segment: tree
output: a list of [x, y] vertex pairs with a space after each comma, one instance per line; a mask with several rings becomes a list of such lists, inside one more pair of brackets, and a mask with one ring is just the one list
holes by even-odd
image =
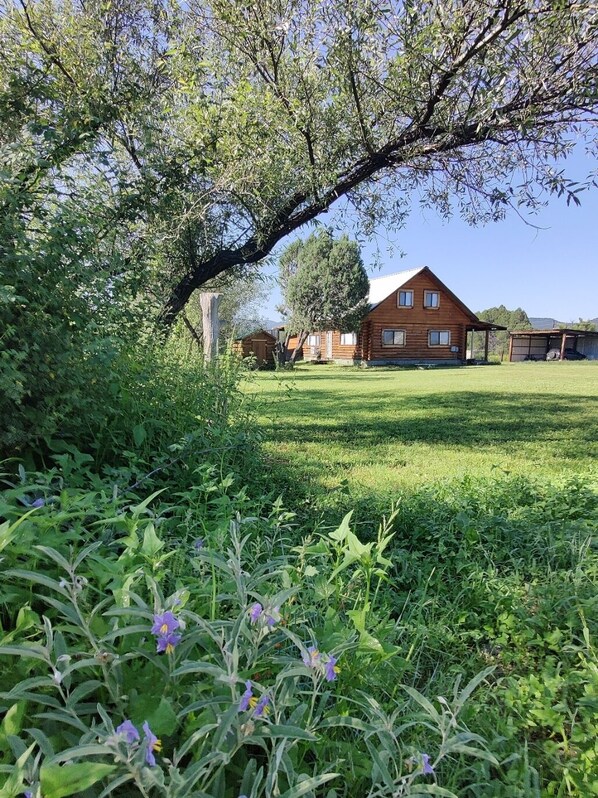
[[585, 320], [580, 317], [578, 321], [572, 323], [559, 325], [560, 327], [568, 329], [574, 329], [583, 331], [587, 331], [596, 332], [598, 329], [597, 325], [594, 320]]
[[[73, 202], [82, 196], [92, 176], [105, 202], [96, 203], [103, 231], [120, 230], [125, 268], [140, 268], [162, 303], [161, 320], [170, 325], [196, 289], [223, 272], [250, 270], [286, 237], [344, 198], [353, 204], [365, 234], [382, 222], [400, 226], [414, 198], [448, 215], [456, 208], [471, 222], [499, 219], [511, 208], [536, 209], [545, 192], [555, 192], [576, 203], [585, 184], [572, 184], [554, 162], [568, 153], [577, 132], [589, 135], [597, 120], [598, 9], [594, 3], [557, 0], [451, 0], [425, 3], [408, 0], [190, 0], [183, 4], [162, 0], [122, 0], [118, 3], [0, 1], [0, 113], [5, 110], [0, 126], [10, 145], [4, 166], [13, 199], [0, 207], [14, 218], [43, 206], [42, 195], [62, 191], [66, 179]], [[128, 257], [132, 242], [140, 243], [141, 257]], [[177, 251], [170, 261], [163, 253]]]
[[284, 310], [288, 318], [286, 326], [289, 332], [298, 333], [298, 343], [291, 357], [291, 363], [295, 360], [309, 333], [315, 330], [331, 330], [357, 331], [368, 308], [367, 301], [369, 282], [362, 260], [358, 244], [344, 236], [335, 242], [330, 231], [326, 230], [311, 235], [304, 241], [293, 242], [281, 256], [281, 286], [285, 305]]
[[303, 0], [258, 0], [250, 4], [236, 0], [190, 1], [186, 21], [187, 59], [178, 58], [178, 67], [196, 87], [195, 125], [190, 120], [186, 140], [209, 159], [203, 174], [203, 192], [211, 219], [218, 216], [217, 235], [206, 238], [197, 259], [174, 286], [161, 315], [166, 322], [174, 318], [195, 287], [225, 269], [257, 263], [284, 237], [318, 216], [341, 197], [348, 197], [361, 216], [366, 232], [382, 220], [400, 225], [414, 195], [448, 215], [455, 204], [470, 222], [500, 219], [509, 207], [538, 208], [541, 190], [554, 191], [577, 203], [580, 186], [572, 184], [554, 167], [554, 159], [568, 153], [571, 131], [596, 121], [597, 8], [593, 3], [540, 0], [466, 0], [426, 3], [373, 0], [334, 3]]
[[489, 332], [488, 347], [489, 354], [499, 355], [501, 361], [508, 352], [509, 342], [509, 332], [516, 330], [531, 329], [531, 323], [525, 311], [520, 308], [513, 310], [508, 310], [504, 305], [490, 308], [476, 314], [481, 320], [507, 327], [507, 330], [503, 331], [498, 330]]

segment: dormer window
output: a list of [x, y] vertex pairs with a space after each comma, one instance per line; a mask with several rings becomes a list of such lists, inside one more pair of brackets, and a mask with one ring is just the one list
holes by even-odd
[[399, 290], [397, 297], [397, 307], [406, 307], [410, 308], [413, 307], [413, 300], [414, 294], [413, 290]]
[[439, 292], [435, 291], [424, 291], [424, 307], [428, 309], [436, 309], [439, 307], [439, 303], [440, 297]]

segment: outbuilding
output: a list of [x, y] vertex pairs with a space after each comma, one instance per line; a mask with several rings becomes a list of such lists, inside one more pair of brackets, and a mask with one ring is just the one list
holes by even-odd
[[255, 356], [257, 367], [271, 366], [274, 362], [274, 352], [276, 344], [276, 338], [271, 334], [263, 329], [259, 329], [233, 341], [233, 351], [245, 358]]
[[555, 328], [551, 329], [539, 330], [514, 331], [510, 333], [509, 361], [542, 360], [557, 360], [598, 359], [598, 332], [585, 330], [566, 328]]

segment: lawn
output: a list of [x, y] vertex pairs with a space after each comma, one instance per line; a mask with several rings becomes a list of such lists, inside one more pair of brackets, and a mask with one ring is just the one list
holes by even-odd
[[317, 496], [338, 489], [359, 497], [375, 495], [386, 500], [403, 491], [442, 479], [467, 475], [484, 476], [505, 472], [552, 477], [570, 474], [595, 474], [598, 450], [598, 363], [584, 362], [500, 364], [496, 366], [436, 369], [385, 369], [366, 370], [329, 366], [301, 365], [290, 374], [259, 373], [251, 389], [261, 395], [261, 423], [267, 452], [280, 469], [292, 472], [294, 485]]
[[[377, 596], [378, 606], [365, 611], [369, 634], [398, 650], [387, 664], [361, 670], [359, 687], [368, 695], [395, 697], [396, 685], [409, 684], [431, 696], [448, 695], [454, 676], [466, 680], [489, 665], [493, 672], [486, 687], [477, 693], [466, 714], [470, 728], [487, 740], [499, 763], [474, 776], [451, 773], [443, 784], [466, 798], [538, 798], [598, 795], [598, 669], [596, 612], [598, 501], [598, 362], [508, 364], [450, 369], [358, 369], [304, 364], [290, 373], [259, 373], [247, 389], [259, 396], [263, 445], [271, 465], [270, 482], [296, 513], [300, 528], [316, 532], [306, 543], [305, 553], [349, 511], [358, 537], [374, 546], [379, 517], [396, 507], [388, 556], [393, 561]], [[364, 583], [350, 579], [339, 606], [330, 606], [331, 616], [342, 616], [344, 603], [363, 602]]]

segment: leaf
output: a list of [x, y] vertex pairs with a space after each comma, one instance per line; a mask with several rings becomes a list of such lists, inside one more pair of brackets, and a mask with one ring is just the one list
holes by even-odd
[[40, 778], [41, 790], [44, 798], [62, 798], [82, 792], [115, 770], [117, 766], [99, 763], [83, 763], [63, 765], [52, 764], [42, 765], [40, 772]]
[[267, 727], [269, 734], [273, 737], [283, 737], [293, 739], [300, 739], [312, 741], [316, 741], [318, 740], [317, 736], [304, 729], [295, 726], [281, 725], [276, 725], [272, 724]]
[[282, 795], [281, 798], [299, 798], [309, 792], [311, 792], [317, 787], [335, 778], [339, 778], [341, 774], [335, 773], [322, 774], [322, 775], [306, 779], [293, 786]]
[[158, 552], [165, 546], [164, 542], [159, 539], [155, 531], [155, 527], [153, 523], [149, 523], [146, 527], [144, 533], [143, 543], [141, 548], [141, 552], [148, 557], [151, 558], [155, 557]]
[[155, 695], [145, 694], [132, 701], [130, 705], [130, 713], [131, 719], [136, 726], [141, 727], [144, 721], [148, 722], [151, 729], [157, 736], [164, 735], [170, 735], [175, 731], [177, 724], [177, 717], [171, 704], [166, 698], [162, 697], [158, 703]]
[[341, 542], [344, 542], [350, 532], [350, 521], [353, 514], [353, 509], [350, 512], [346, 514], [341, 523], [337, 529], [329, 534], [329, 537], [334, 540]]
[[403, 685], [403, 689], [426, 711], [426, 713], [438, 723], [441, 723], [441, 718], [438, 712], [429, 700], [413, 687], [405, 685]]
[[147, 436], [145, 428], [142, 424], [138, 424], [133, 427], [133, 436], [136, 446], [141, 446], [146, 439]]

